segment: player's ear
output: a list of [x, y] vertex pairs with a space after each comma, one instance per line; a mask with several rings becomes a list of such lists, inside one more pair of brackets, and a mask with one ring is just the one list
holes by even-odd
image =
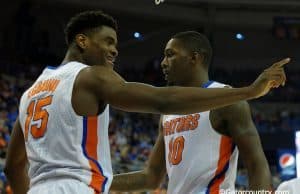
[[88, 37], [86, 35], [82, 34], [78, 34], [75, 36], [75, 40], [76, 44], [80, 49], [85, 50], [88, 46]]
[[200, 63], [198, 62], [203, 63], [204, 61], [204, 55], [202, 53], [198, 52], [193, 52], [192, 54], [192, 58], [191, 58], [193, 63], [196, 64]]

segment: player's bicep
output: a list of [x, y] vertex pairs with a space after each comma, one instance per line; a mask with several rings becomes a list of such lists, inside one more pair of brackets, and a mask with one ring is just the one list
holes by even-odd
[[89, 81], [86, 81], [89, 91], [95, 94], [98, 99], [111, 105], [116, 108], [127, 111], [136, 112], [147, 112], [158, 113], [157, 108], [159, 105], [159, 99], [163, 99], [157, 95], [159, 88], [154, 87], [146, 84], [131, 82], [127, 82], [119, 75], [111, 69], [103, 67], [91, 67], [85, 71], [87, 71], [87, 75], [83, 76]]
[[18, 118], [17, 118], [12, 131], [10, 142], [8, 148], [6, 163], [6, 168], [9, 169], [17, 167], [15, 166], [23, 165], [24, 165], [24, 167], [27, 162], [27, 157], [26, 153], [24, 137], [19, 120]]
[[250, 131], [249, 131], [233, 139], [238, 148], [241, 156], [243, 160], [250, 164], [251, 163], [263, 161], [265, 160], [265, 156], [263, 151], [260, 139], [258, 134], [254, 132]]
[[125, 83], [117, 85], [112, 92], [110, 97], [107, 98], [108, 103], [117, 108], [125, 111], [136, 112], [155, 113], [159, 113], [162, 102], [160, 97], [157, 92], [159, 89], [155, 87], [146, 84], [130, 82], [125, 82]]
[[230, 115], [227, 121], [228, 123], [228, 131], [233, 140], [237, 146], [242, 157], [244, 161], [249, 161], [247, 162], [265, 160], [265, 158], [259, 136], [256, 128], [251, 116], [250, 108], [248, 102], [240, 102], [240, 103], [233, 105], [230, 111], [231, 112], [226, 115]]
[[252, 119], [252, 118], [249, 105], [246, 101], [242, 101], [238, 103], [224, 108], [226, 110], [221, 114], [224, 115], [227, 126], [228, 133], [229, 133], [232, 138], [236, 139], [242, 136], [253, 135], [257, 134], [257, 131]]

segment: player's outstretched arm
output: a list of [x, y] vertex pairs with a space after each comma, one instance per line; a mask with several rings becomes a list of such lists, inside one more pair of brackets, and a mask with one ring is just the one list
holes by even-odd
[[161, 121], [159, 124], [159, 134], [153, 149], [149, 158], [148, 163], [144, 170], [128, 173], [114, 175], [113, 181], [111, 186], [111, 190], [116, 191], [138, 191], [153, 190], [159, 187], [159, 185], [164, 177], [166, 173], [165, 161], [164, 142], [164, 138], [161, 125]]
[[226, 128], [229, 134], [238, 148], [243, 162], [246, 167], [248, 172], [249, 182], [249, 190], [272, 190], [271, 175], [269, 166], [264, 153], [262, 147], [258, 133], [256, 128], [252, 120], [249, 106], [247, 102], [243, 101], [236, 104], [223, 108], [219, 110], [215, 110], [217, 116], [222, 118], [224, 123], [226, 123]]
[[19, 121], [19, 119], [17, 119], [14, 125], [14, 127], [12, 133], [10, 142], [8, 148], [6, 163], [4, 169], [5, 175], [6, 175], [11, 186], [14, 194], [26, 194], [29, 188], [29, 179], [27, 173], [27, 158], [26, 154], [24, 138], [22, 130]]
[[286, 80], [283, 68], [282, 66], [290, 61], [286, 59], [275, 64], [263, 72], [252, 85], [242, 88], [220, 88], [206, 89], [195, 87], [154, 87], [146, 84], [127, 82], [120, 77], [117, 73], [110, 68], [99, 66], [95, 66], [84, 69], [79, 75], [81, 86], [80, 88], [86, 89], [88, 93], [93, 93], [98, 100], [103, 101], [119, 109], [134, 112], [141, 112], [167, 114], [185, 114], [210, 110], [235, 103], [241, 100], [245, 100], [259, 97], [266, 94], [270, 89], [282, 85]]

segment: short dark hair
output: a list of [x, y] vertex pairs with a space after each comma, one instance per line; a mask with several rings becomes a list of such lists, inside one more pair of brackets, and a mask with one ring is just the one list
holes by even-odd
[[75, 36], [79, 33], [87, 33], [99, 27], [103, 26], [107, 26], [112, 28], [117, 31], [117, 24], [113, 17], [100, 11], [84, 11], [72, 17], [66, 26], [65, 31], [64, 29], [65, 34], [65, 38], [67, 45], [70, 45], [75, 38]]
[[180, 32], [174, 35], [174, 36], [171, 38], [180, 40], [184, 48], [192, 52], [198, 52], [202, 54], [204, 58], [204, 62], [203, 60], [204, 65], [208, 68], [211, 61], [212, 55], [212, 48], [210, 43], [206, 36], [198, 32], [194, 31], [186, 31], [184, 32]]

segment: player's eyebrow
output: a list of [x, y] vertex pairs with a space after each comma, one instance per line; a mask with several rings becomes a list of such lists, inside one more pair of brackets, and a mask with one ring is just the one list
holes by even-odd
[[116, 45], [117, 45], [118, 42], [117, 39], [110, 35], [109, 35], [105, 37], [104, 40], [110, 42], [111, 42]]
[[174, 50], [169, 48], [165, 49], [164, 52], [165, 54], [170, 52], [174, 52]]

